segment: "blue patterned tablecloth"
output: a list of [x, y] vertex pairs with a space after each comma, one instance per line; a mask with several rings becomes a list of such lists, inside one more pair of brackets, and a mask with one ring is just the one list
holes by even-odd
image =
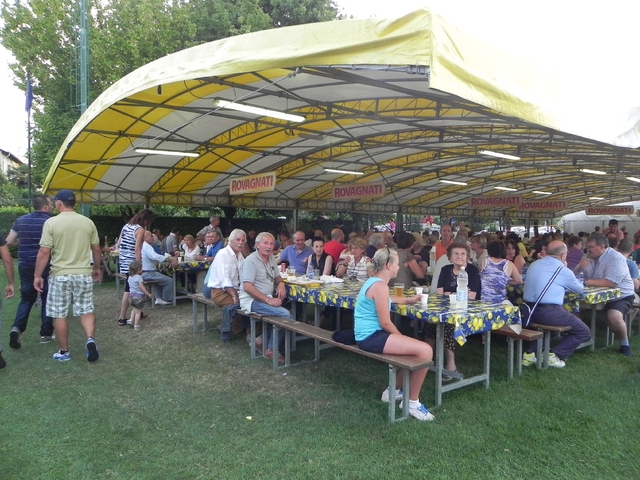
[[[564, 307], [567, 311], [579, 312], [580, 308], [580, 301], [592, 305], [606, 302], [613, 299], [622, 297], [620, 288], [596, 287], [586, 287], [582, 294], [578, 294], [567, 291], [565, 294]], [[523, 301], [523, 286], [510, 286], [507, 287], [507, 299], [516, 305], [520, 305]]]
[[[414, 320], [433, 323], [448, 323], [454, 326], [454, 337], [460, 345], [464, 344], [468, 335], [499, 329], [506, 324], [521, 323], [519, 308], [502, 304], [491, 304], [481, 301], [469, 300], [468, 309], [451, 308], [448, 296], [430, 294], [427, 307], [423, 307], [420, 303], [405, 305], [392, 304], [391, 311], [408, 317]], [[354, 310], [356, 299], [362, 285], [359, 281], [334, 284], [326, 284], [319, 287], [314, 287], [292, 284], [287, 284], [287, 293], [291, 300], [319, 305], [337, 307]], [[415, 294], [411, 289], [404, 293], [410, 295]]]

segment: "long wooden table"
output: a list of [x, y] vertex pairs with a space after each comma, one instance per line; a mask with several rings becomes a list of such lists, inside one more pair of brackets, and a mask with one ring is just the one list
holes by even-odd
[[[451, 308], [448, 297], [430, 294], [428, 305], [414, 304], [404, 305], [392, 304], [391, 311], [418, 321], [437, 324], [435, 362], [435, 406], [442, 404], [442, 394], [471, 384], [483, 382], [488, 390], [490, 383], [490, 348], [491, 344], [490, 331], [498, 329], [508, 324], [520, 323], [520, 315], [517, 307], [471, 300], [467, 309]], [[442, 374], [456, 375], [444, 369], [444, 323], [454, 325], [454, 337], [461, 346], [466, 343], [468, 334], [485, 334], [484, 355], [484, 368], [482, 374], [467, 378], [457, 375], [460, 380], [444, 386], [442, 380]], [[354, 310], [357, 296], [362, 284], [358, 282], [345, 282], [312, 287], [287, 283], [287, 294], [292, 301], [314, 304], [316, 308], [315, 317], [315, 326], [319, 325], [320, 305]]]

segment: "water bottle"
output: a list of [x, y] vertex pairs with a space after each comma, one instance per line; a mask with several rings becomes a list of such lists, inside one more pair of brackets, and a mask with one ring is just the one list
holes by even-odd
[[523, 267], [521, 275], [523, 283], [526, 279], [526, 276], [528, 268], [527, 264], [525, 263]]
[[584, 273], [583, 270], [579, 270], [579, 271], [576, 275], [577, 280], [584, 286], [585, 281], [584, 277]]
[[456, 294], [457, 304], [459, 308], [467, 308], [468, 304], [468, 275], [466, 272], [464, 267], [462, 267], [460, 272], [457, 277], [457, 289]]
[[308, 278], [311, 280], [314, 278], [314, 271], [313, 266], [311, 261], [309, 260], [308, 262], [307, 269], [306, 273]]
[[437, 247], [433, 246], [432, 247], [429, 254], [429, 263], [428, 270], [430, 274], [433, 274], [435, 269], [436, 261], [436, 248]]

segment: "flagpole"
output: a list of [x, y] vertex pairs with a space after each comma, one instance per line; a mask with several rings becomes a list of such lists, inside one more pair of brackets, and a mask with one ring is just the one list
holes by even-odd
[[27, 87], [25, 109], [27, 113], [27, 124], [28, 144], [27, 148], [28, 170], [28, 210], [30, 213], [32, 206], [32, 174], [31, 151], [31, 107], [33, 96], [30, 74], [27, 71]]

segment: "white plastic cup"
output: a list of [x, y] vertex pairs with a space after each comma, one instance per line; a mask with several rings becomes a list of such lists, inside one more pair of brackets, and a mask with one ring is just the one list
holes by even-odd
[[429, 294], [425, 293], [421, 293], [420, 295], [421, 301], [421, 305], [423, 306], [427, 306], [428, 302]]
[[457, 307], [457, 294], [451, 294], [449, 295], [450, 305], [452, 307]]
[[423, 287], [415, 287], [415, 291], [416, 295], [422, 295], [423, 293]]

